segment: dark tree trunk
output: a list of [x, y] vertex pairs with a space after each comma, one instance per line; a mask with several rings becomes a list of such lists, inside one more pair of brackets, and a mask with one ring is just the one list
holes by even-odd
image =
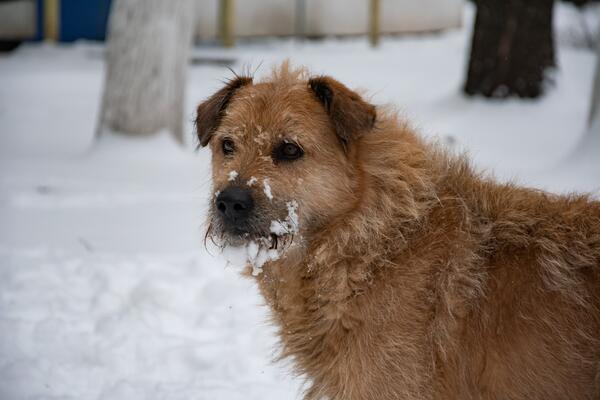
[[480, 94], [487, 97], [505, 97], [516, 95], [520, 97], [535, 98], [543, 93], [544, 74], [547, 68], [555, 65], [552, 23], [552, 17], [554, 0], [476, 0], [477, 10], [467, 80], [464, 90], [469, 95]]

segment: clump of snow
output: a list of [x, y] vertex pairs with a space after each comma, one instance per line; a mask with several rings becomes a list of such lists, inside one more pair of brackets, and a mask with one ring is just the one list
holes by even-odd
[[226, 259], [229, 266], [240, 269], [245, 267], [248, 265], [252, 267], [252, 275], [257, 276], [263, 272], [262, 268], [266, 262], [277, 260], [280, 256], [278, 250], [267, 248], [267, 240], [261, 241], [256, 241], [252, 240], [243, 246], [226, 246], [223, 250], [223, 254]]
[[250, 241], [246, 246], [246, 256], [248, 262], [252, 268], [252, 275], [257, 276], [262, 272], [262, 268], [265, 263], [269, 261], [276, 260], [279, 258], [279, 253], [274, 249], [270, 249], [266, 248], [263, 244], [260, 244], [254, 241]]
[[257, 181], [257, 178], [253, 176], [247, 181], [247, 185], [249, 186], [253, 186]]
[[298, 215], [297, 213], [298, 205], [297, 201], [293, 200], [291, 201], [286, 203], [286, 204], [288, 211], [288, 217], [292, 226], [294, 227], [294, 231], [297, 231], [298, 227]]
[[234, 181], [238, 176], [239, 175], [237, 171], [233, 170], [228, 173], [228, 181]]
[[282, 236], [288, 232], [286, 224], [283, 221], [279, 220], [272, 220], [271, 223], [270, 228], [270, 232], [278, 236]]
[[221, 253], [226, 262], [226, 267], [231, 267], [237, 270], [241, 271], [247, 264], [247, 252], [245, 246], [226, 246], [222, 248]]
[[270, 185], [268, 179], [264, 179], [263, 182], [263, 190], [268, 199], [272, 201], [273, 197]]
[[286, 234], [296, 234], [298, 231], [298, 213], [297, 215], [298, 203], [294, 200], [286, 203], [288, 213], [287, 217], [283, 220], [272, 220], [270, 227], [270, 232], [278, 236], [282, 236]]

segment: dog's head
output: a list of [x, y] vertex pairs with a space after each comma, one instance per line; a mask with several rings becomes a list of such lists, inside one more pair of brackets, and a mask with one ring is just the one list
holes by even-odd
[[239, 245], [252, 241], [276, 245], [278, 239], [303, 238], [307, 240], [335, 218], [342, 215], [355, 205], [357, 188], [360, 182], [355, 157], [359, 139], [373, 127], [376, 116], [375, 107], [367, 103], [357, 94], [330, 77], [307, 77], [303, 72], [291, 71], [284, 67], [267, 81], [256, 83], [250, 77], [236, 77], [198, 107], [196, 124], [199, 141], [202, 146], [210, 146], [212, 153], [213, 195], [210, 200], [209, 235], [224, 244]]

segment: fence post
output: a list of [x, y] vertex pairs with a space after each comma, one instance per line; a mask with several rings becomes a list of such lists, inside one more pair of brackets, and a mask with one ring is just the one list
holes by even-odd
[[370, 13], [369, 18], [370, 23], [369, 24], [369, 35], [371, 46], [375, 47], [379, 44], [380, 30], [380, 0], [370, 0], [369, 13]]
[[296, 0], [295, 17], [295, 34], [297, 38], [302, 37], [300, 38], [305, 38], [306, 34], [306, 0]]
[[43, 6], [44, 24], [44, 39], [52, 41], [58, 41], [60, 38], [60, 0], [44, 0]]
[[219, 17], [220, 23], [220, 34], [223, 46], [226, 47], [233, 47], [235, 43], [234, 30], [234, 0], [220, 0], [220, 13]]

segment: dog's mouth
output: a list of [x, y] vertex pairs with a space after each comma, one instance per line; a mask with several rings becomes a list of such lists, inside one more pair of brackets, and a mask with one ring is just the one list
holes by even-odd
[[217, 231], [215, 224], [210, 223], [205, 235], [205, 242], [209, 240], [215, 245], [220, 248], [231, 247], [239, 247], [244, 246], [252, 242], [259, 243], [261, 246], [270, 250], [281, 250], [293, 242], [295, 236], [295, 232], [289, 231], [274, 233], [276, 232], [263, 232], [261, 233], [251, 232], [241, 229], [236, 229]]
[[[253, 269], [253, 276], [262, 273], [262, 266], [267, 262], [280, 258], [293, 243], [299, 232], [297, 210], [298, 206], [296, 201], [286, 203], [287, 214], [284, 218], [270, 219], [263, 218], [260, 224], [256, 221], [245, 224], [232, 225], [226, 223], [214, 213], [211, 217], [205, 237], [205, 247], [209, 242], [218, 248], [227, 257], [230, 265], [241, 266], [250, 265]], [[233, 260], [228, 257], [233, 252], [238, 253]]]
[[236, 234], [228, 233], [222, 233], [218, 235], [211, 229], [212, 225], [207, 230], [205, 241], [205, 246], [208, 239], [219, 248], [221, 253], [227, 261], [227, 265], [239, 268], [251, 267], [253, 276], [259, 276], [263, 271], [263, 266], [268, 262], [278, 260], [293, 242], [294, 238], [293, 234], [286, 234], [280, 237], [274, 233], [270, 233], [267, 235], [251, 235], [247, 232], [240, 232]]

